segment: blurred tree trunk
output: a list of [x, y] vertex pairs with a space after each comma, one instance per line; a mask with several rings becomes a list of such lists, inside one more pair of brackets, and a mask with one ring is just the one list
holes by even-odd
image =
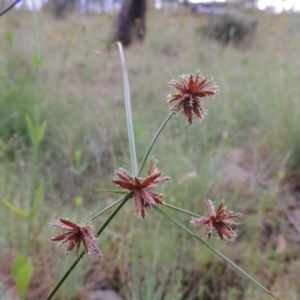
[[146, 0], [123, 0], [123, 3], [120, 12], [117, 17], [115, 28], [115, 34], [114, 41], [120, 41], [124, 46], [128, 46], [131, 43], [134, 32], [138, 40], [143, 41], [146, 33]]
[[75, 9], [74, 8], [76, 4], [76, 0], [52, 0], [51, 2], [53, 6], [54, 13], [57, 18], [63, 18], [66, 16], [67, 12], [73, 9]]

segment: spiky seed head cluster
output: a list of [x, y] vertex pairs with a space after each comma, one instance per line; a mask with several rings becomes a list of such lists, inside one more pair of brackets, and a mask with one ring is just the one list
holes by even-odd
[[58, 242], [60, 245], [65, 246], [66, 253], [69, 254], [75, 247], [76, 251], [76, 255], [78, 258], [79, 250], [82, 243], [85, 250], [88, 255], [95, 253], [99, 257], [103, 256], [96, 243], [97, 239], [90, 231], [90, 225], [80, 225], [63, 218], [57, 218], [48, 225], [65, 230], [66, 232], [53, 237], [50, 240], [54, 242]]
[[141, 218], [145, 218], [145, 211], [151, 209], [153, 204], [163, 204], [162, 199], [164, 195], [160, 193], [154, 191], [157, 187], [159, 183], [168, 181], [171, 178], [167, 176], [161, 176], [162, 172], [157, 168], [158, 161], [154, 159], [151, 159], [150, 164], [148, 171], [148, 175], [146, 178], [140, 177], [135, 177], [129, 173], [126, 169], [120, 168], [115, 172], [115, 176], [111, 181], [120, 188], [128, 190], [131, 195], [131, 198], [134, 198], [136, 207], [137, 216]]
[[198, 225], [205, 224], [207, 225], [207, 229], [206, 233], [209, 240], [215, 231], [216, 231], [222, 240], [234, 241], [237, 237], [237, 233], [232, 228], [233, 225], [239, 225], [230, 219], [241, 216], [241, 213], [237, 213], [232, 211], [225, 210], [228, 208], [225, 205], [224, 200], [221, 201], [216, 211], [213, 203], [211, 200], [207, 200], [206, 202], [209, 214], [209, 217], [200, 217], [194, 218], [189, 222], [193, 225]]
[[198, 70], [195, 76], [193, 74], [189, 74], [181, 75], [178, 80], [172, 80], [169, 84], [175, 88], [179, 91], [177, 94], [171, 95], [167, 101], [169, 104], [175, 102], [175, 104], [171, 105], [169, 109], [171, 113], [176, 113], [182, 109], [183, 109], [183, 114], [187, 120], [190, 127], [193, 123], [193, 117], [194, 115], [200, 119], [202, 119], [205, 117], [206, 113], [199, 98], [215, 95], [219, 92], [219, 87], [215, 85], [213, 78], [204, 77]]

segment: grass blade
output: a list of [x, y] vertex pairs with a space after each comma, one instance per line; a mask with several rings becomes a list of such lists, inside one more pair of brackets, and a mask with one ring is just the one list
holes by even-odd
[[135, 177], [136, 176], [138, 172], [138, 167], [136, 153], [134, 137], [133, 125], [131, 107], [131, 101], [129, 84], [128, 75], [123, 49], [121, 42], [117, 42], [120, 54], [123, 72], [124, 90], [125, 103], [126, 115], [128, 132], [129, 142], [131, 161], [132, 169], [132, 173]]

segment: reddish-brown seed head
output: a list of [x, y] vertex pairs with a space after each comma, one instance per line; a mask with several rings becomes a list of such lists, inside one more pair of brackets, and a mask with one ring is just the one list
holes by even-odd
[[116, 176], [112, 178], [112, 182], [121, 188], [127, 190], [131, 193], [131, 197], [134, 198], [136, 207], [137, 216], [145, 219], [145, 211], [151, 208], [153, 204], [163, 204], [162, 199], [164, 195], [156, 192], [154, 190], [158, 185], [158, 184], [169, 180], [171, 178], [166, 176], [162, 176], [162, 172], [157, 168], [157, 160], [151, 159], [150, 165], [148, 171], [148, 175], [146, 178], [140, 177], [135, 177], [131, 175], [128, 171], [123, 168], [120, 168], [115, 172]]
[[216, 230], [219, 236], [223, 240], [234, 241], [237, 237], [237, 233], [230, 226], [239, 224], [237, 223], [231, 220], [231, 219], [236, 217], [240, 217], [242, 214], [230, 211], [227, 211], [223, 199], [220, 203], [216, 211], [212, 201], [208, 199], [206, 202], [209, 214], [209, 217], [200, 217], [194, 218], [189, 222], [193, 225], [198, 225], [205, 224], [207, 225], [207, 229], [206, 233], [209, 239]]
[[85, 250], [87, 254], [91, 254], [93, 251], [98, 257], [102, 257], [102, 253], [99, 249], [96, 243], [97, 239], [89, 230], [89, 225], [79, 225], [68, 220], [63, 218], [58, 218], [48, 224], [52, 226], [61, 229], [68, 231], [58, 235], [51, 238], [50, 240], [59, 243], [59, 245], [65, 246], [66, 253], [69, 254], [76, 247], [76, 256], [78, 257], [81, 244], [82, 243]]
[[178, 80], [171, 80], [170, 85], [177, 89], [179, 92], [169, 97], [167, 102], [170, 103], [175, 102], [175, 104], [170, 107], [170, 113], [177, 113], [181, 109], [183, 109], [183, 113], [187, 120], [189, 125], [191, 126], [193, 122], [193, 115], [201, 119], [205, 117], [206, 113], [199, 98], [215, 95], [219, 92], [219, 87], [215, 85], [213, 79], [209, 79], [201, 75], [199, 71], [197, 71], [195, 76], [191, 74], [181, 75]]

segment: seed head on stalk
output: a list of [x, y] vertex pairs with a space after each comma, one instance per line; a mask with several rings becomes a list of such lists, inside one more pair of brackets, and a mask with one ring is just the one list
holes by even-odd
[[132, 176], [126, 169], [120, 168], [115, 172], [116, 176], [112, 178], [112, 182], [122, 189], [128, 190], [131, 195], [131, 198], [134, 198], [136, 207], [137, 216], [141, 218], [145, 218], [145, 211], [152, 208], [152, 204], [159, 204], [163, 205], [162, 199], [164, 195], [160, 193], [155, 192], [154, 190], [158, 185], [158, 184], [169, 180], [171, 178], [167, 176], [161, 176], [162, 172], [157, 168], [157, 160], [151, 159], [150, 165], [148, 171], [148, 176], [145, 178]]
[[178, 80], [171, 80], [170, 85], [177, 89], [179, 93], [169, 96], [168, 103], [177, 102], [172, 106], [170, 106], [170, 113], [177, 113], [182, 107], [183, 113], [188, 122], [190, 127], [193, 123], [193, 115], [201, 119], [204, 119], [206, 112], [203, 107], [200, 98], [214, 95], [219, 92], [219, 87], [215, 85], [213, 78], [207, 78], [200, 74], [200, 71], [197, 71], [195, 76], [192, 74], [181, 75]]

